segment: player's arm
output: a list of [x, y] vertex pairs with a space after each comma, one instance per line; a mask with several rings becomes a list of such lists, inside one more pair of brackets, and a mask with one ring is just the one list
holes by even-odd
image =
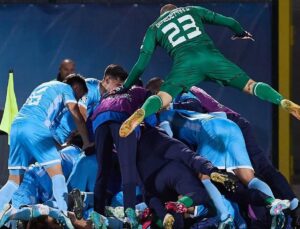
[[87, 105], [88, 101], [86, 100], [88, 100], [87, 95], [83, 96], [78, 102], [78, 104], [79, 110], [82, 116], [85, 121], [87, 120]]
[[128, 77], [124, 84], [125, 89], [126, 88], [130, 88], [136, 81], [144, 71], [149, 62], [154, 51], [156, 46], [156, 34], [155, 30], [151, 27], [149, 27], [145, 35], [141, 48], [138, 60], [137, 61], [134, 66], [130, 72]]
[[82, 116], [85, 121], [87, 120], [87, 111], [86, 107], [79, 105], [79, 110]]
[[199, 99], [197, 100], [201, 101], [201, 107], [207, 112], [224, 112], [227, 114], [234, 114], [238, 115], [238, 113], [225, 106], [219, 102], [210, 95], [207, 92], [200, 88], [195, 86], [194, 86], [189, 90]]
[[84, 119], [81, 114], [78, 106], [77, 103], [69, 102], [71, 103], [67, 103], [67, 105], [66, 105], [70, 112], [77, 127], [77, 129], [82, 138], [83, 142], [83, 149], [84, 149], [90, 146], [91, 144], [88, 137], [88, 132], [85, 123]]
[[246, 31], [243, 28], [240, 23], [233, 18], [231, 17], [227, 17], [225, 16], [201, 7], [195, 7], [195, 8], [198, 12], [200, 15], [203, 22], [206, 23], [211, 24], [224, 26], [232, 30], [235, 34], [240, 36], [244, 35]]

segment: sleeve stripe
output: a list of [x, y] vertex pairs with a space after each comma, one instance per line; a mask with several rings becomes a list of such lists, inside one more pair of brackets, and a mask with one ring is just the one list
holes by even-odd
[[65, 104], [72, 103], [79, 103], [75, 100], [67, 100], [66, 99]]
[[82, 107], [87, 108], [87, 107], [84, 103], [80, 102], [78, 102], [78, 105]]

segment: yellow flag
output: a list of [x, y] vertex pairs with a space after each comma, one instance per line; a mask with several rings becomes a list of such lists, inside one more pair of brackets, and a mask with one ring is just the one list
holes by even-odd
[[9, 74], [9, 78], [8, 82], [6, 100], [3, 115], [2, 120], [0, 126], [0, 130], [6, 132], [9, 136], [11, 125], [15, 117], [18, 112], [18, 108], [15, 94], [14, 89], [13, 71], [10, 71]]

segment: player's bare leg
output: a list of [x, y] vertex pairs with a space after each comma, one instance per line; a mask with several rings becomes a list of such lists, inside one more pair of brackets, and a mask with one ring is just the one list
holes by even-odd
[[158, 111], [163, 107], [167, 107], [170, 103], [172, 101], [172, 97], [168, 93], [160, 91], [157, 95], [154, 95], [148, 98], [140, 109], [136, 110], [121, 126], [119, 131], [119, 135], [122, 137], [127, 137], [144, 119], [146, 117], [157, 112]]

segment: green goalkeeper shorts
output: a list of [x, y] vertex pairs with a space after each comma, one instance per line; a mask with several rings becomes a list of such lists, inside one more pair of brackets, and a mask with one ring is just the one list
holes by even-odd
[[173, 64], [171, 72], [167, 76], [164, 83], [162, 85], [160, 90], [168, 93], [174, 98], [179, 94], [184, 91], [188, 91], [192, 86], [197, 85], [201, 82], [205, 80], [209, 81], [213, 81], [225, 86], [230, 86], [242, 90], [250, 79], [248, 75], [240, 68], [235, 64], [230, 61], [223, 56], [220, 52], [216, 51], [205, 52], [201, 52], [196, 54], [190, 55], [186, 55], [184, 60], [175, 60]]

